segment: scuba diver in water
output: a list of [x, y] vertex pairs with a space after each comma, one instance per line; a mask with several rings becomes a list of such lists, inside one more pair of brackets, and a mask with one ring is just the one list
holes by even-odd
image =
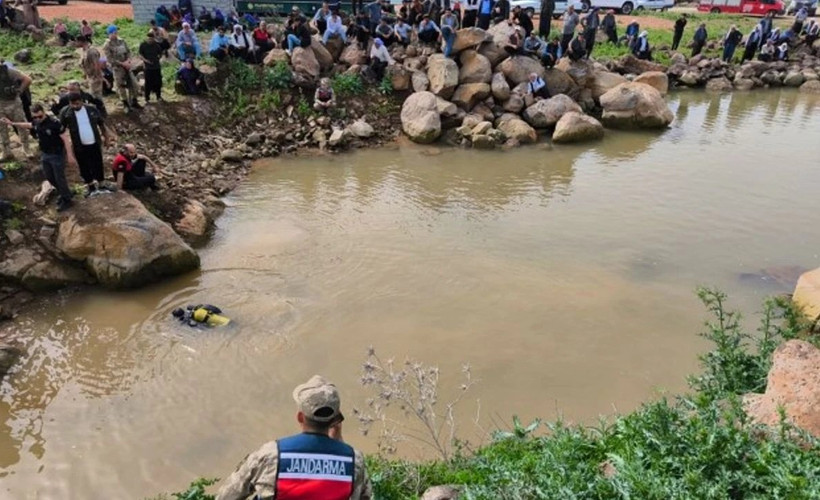
[[211, 327], [220, 326], [224, 326], [230, 323], [230, 319], [222, 315], [222, 311], [218, 307], [210, 305], [188, 305], [185, 310], [177, 308], [171, 314], [181, 322], [187, 324], [192, 327], [203, 325]]

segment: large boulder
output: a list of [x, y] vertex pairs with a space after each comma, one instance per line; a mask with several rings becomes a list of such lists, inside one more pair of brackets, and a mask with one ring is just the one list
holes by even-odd
[[121, 191], [109, 195], [90, 198], [84, 203], [76, 206], [60, 224], [58, 231], [56, 245], [66, 256], [83, 264], [90, 274], [99, 282], [107, 287], [122, 288], [133, 287], [192, 270], [199, 266], [199, 257], [171, 228], [148, 211], [139, 200]]
[[705, 87], [706, 90], [712, 92], [728, 92], [733, 90], [733, 86], [732, 82], [725, 77], [720, 77], [718, 78], [714, 78], [709, 80]]
[[517, 25], [504, 22], [500, 22], [495, 24], [488, 29], [488, 33], [492, 36], [494, 42], [502, 46], [507, 43], [510, 37], [513, 33]]
[[509, 98], [502, 103], [502, 109], [506, 112], [512, 113], [519, 114], [525, 106], [525, 102], [523, 97], [518, 94], [511, 94]]
[[806, 341], [793, 339], [786, 342], [778, 347], [773, 354], [771, 368], [768, 375], [765, 394], [748, 394], [744, 396], [743, 401], [747, 414], [755, 422], [774, 427], [778, 426], [781, 420], [781, 408], [785, 416], [786, 421], [806, 431], [815, 437], [820, 439], [820, 349]]
[[540, 77], [544, 77], [545, 73], [544, 67], [536, 60], [532, 58], [524, 56], [515, 56], [507, 59], [500, 63], [498, 68], [512, 85], [528, 82], [530, 74], [535, 73]]
[[800, 86], [799, 90], [801, 93], [816, 94], [820, 94], [820, 80], [811, 80], [807, 81]]
[[430, 91], [446, 99], [452, 96], [459, 82], [459, 70], [455, 61], [445, 57], [441, 54], [435, 54], [428, 59], [427, 75], [430, 82]]
[[509, 54], [500, 46], [494, 42], [490, 41], [480, 45], [477, 52], [488, 59], [492, 67], [494, 68], [501, 62], [509, 57]]
[[218, 201], [211, 206], [207, 206], [201, 202], [196, 200], [189, 200], [183, 209], [183, 215], [181, 219], [175, 223], [175, 230], [189, 241], [195, 243], [202, 242], [207, 238], [214, 226], [215, 220], [221, 212], [224, 205]]
[[441, 121], [438, 109], [436, 95], [426, 91], [413, 93], [404, 101], [400, 115], [402, 124], [402, 128], [405, 133], [412, 141], [425, 144], [434, 142], [441, 135]]
[[331, 56], [334, 61], [339, 60], [341, 54], [346, 46], [343, 42], [341, 38], [335, 36], [329, 38], [326, 46], [326, 49]]
[[490, 83], [493, 75], [492, 68], [488, 59], [474, 50], [466, 50], [460, 53], [459, 59], [461, 63], [461, 67], [459, 71], [459, 84], [472, 83]]
[[570, 76], [566, 72], [553, 68], [545, 71], [543, 77], [550, 95], [564, 94], [574, 98], [578, 97], [580, 94], [580, 88]]
[[698, 70], [694, 69], [686, 70], [680, 77], [678, 82], [684, 85], [691, 87], [697, 86], [700, 82], [701, 76]]
[[320, 65], [314, 53], [310, 48], [297, 47], [292, 51], [291, 64], [295, 73], [304, 77], [311, 81], [320, 75]]
[[0, 262], [0, 281], [5, 280], [22, 284], [27, 289], [33, 291], [46, 291], [57, 290], [69, 286], [87, 284], [94, 282], [90, 276], [81, 269], [55, 259], [41, 256], [30, 248], [21, 247], [7, 253], [6, 258]]
[[407, 90], [411, 88], [411, 81], [412, 75], [411, 71], [404, 67], [399, 65], [392, 65], [387, 68], [386, 73], [391, 80], [392, 88], [398, 91]]
[[277, 49], [275, 48], [268, 52], [263, 61], [264, 66], [274, 66], [280, 62], [289, 63], [289, 58], [287, 52], [283, 49]]
[[364, 65], [367, 61], [367, 56], [364, 50], [360, 49], [357, 43], [353, 43], [346, 46], [340, 56], [340, 61], [351, 66], [356, 65]]
[[457, 54], [463, 50], [470, 48], [475, 48], [484, 42], [492, 41], [493, 36], [482, 29], [474, 27], [459, 29], [456, 33], [456, 38], [452, 50], [452, 54]]
[[454, 103], [438, 97], [436, 99], [438, 113], [443, 117], [455, 117], [458, 113], [458, 107]]
[[578, 61], [571, 61], [569, 58], [565, 57], [559, 60], [555, 67], [555, 69], [565, 72], [572, 78], [579, 87], [587, 87], [594, 76], [594, 71], [592, 63], [588, 60], [583, 59]]
[[593, 117], [572, 111], [564, 114], [557, 122], [552, 138], [553, 142], [558, 143], [570, 143], [601, 139], [604, 135], [604, 126]]
[[569, 97], [563, 94], [559, 94], [550, 98], [537, 101], [527, 108], [523, 114], [523, 118], [531, 125], [536, 128], [546, 128], [554, 126], [565, 113], [572, 112], [582, 113], [581, 107]]
[[334, 66], [334, 57], [322, 43], [318, 39], [312, 38], [310, 47], [320, 66], [321, 71], [324, 72], [329, 71]]
[[783, 84], [788, 87], [799, 87], [804, 83], [805, 79], [802, 73], [797, 71], [788, 71], [783, 80]]
[[600, 101], [603, 111], [602, 120], [605, 125], [617, 128], [665, 128], [673, 121], [674, 117], [660, 93], [654, 88], [643, 83], [627, 82], [618, 86], [601, 96]]
[[593, 99], [597, 100], [604, 94], [621, 83], [627, 82], [626, 78], [616, 73], [600, 71], [595, 71], [590, 87]]
[[467, 84], [462, 84], [457, 87], [451, 101], [461, 108], [469, 111], [477, 104], [487, 98], [490, 94], [490, 86], [486, 83], [465, 83]]
[[[638, 75], [650, 71], [664, 71], [664, 66], [660, 64], [645, 60], [638, 59], [634, 55], [628, 54], [615, 62], [615, 66], [618, 71], [624, 74], [634, 74]], [[691, 65], [695, 63], [690, 61]]]
[[494, 97], [497, 101], [502, 102], [510, 98], [510, 87], [502, 73], [496, 73], [492, 76], [491, 83], [491, 91]]
[[802, 308], [804, 313], [813, 321], [820, 319], [820, 268], [803, 273], [799, 278], [796, 285], [793, 296], [793, 301]]
[[515, 139], [521, 144], [537, 142], [537, 133], [532, 127], [522, 120], [518, 118], [512, 118], [499, 122], [497, 128], [504, 133], [506, 137]]
[[419, 71], [414, 71], [411, 76], [411, 81], [414, 92], [420, 92], [429, 90], [430, 82], [425, 72]]
[[669, 82], [666, 73], [659, 71], [650, 71], [638, 75], [633, 81], [635, 82], [644, 83], [653, 87], [664, 97], [668, 92], [668, 88]]

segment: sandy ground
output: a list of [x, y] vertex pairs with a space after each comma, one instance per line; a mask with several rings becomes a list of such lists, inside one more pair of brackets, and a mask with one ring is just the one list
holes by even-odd
[[69, 0], [68, 4], [63, 6], [52, 3], [41, 4], [38, 6], [41, 17], [45, 19], [64, 18], [79, 20], [85, 19], [89, 21], [97, 21], [103, 23], [111, 22], [118, 18], [133, 18], [133, 13], [131, 3], [115, 3], [107, 4], [100, 1]]

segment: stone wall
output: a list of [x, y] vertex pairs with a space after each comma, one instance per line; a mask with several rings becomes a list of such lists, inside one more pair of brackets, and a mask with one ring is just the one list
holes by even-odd
[[[137, 23], [147, 23], [153, 18], [157, 7], [164, 4], [167, 8], [176, 3], [176, 0], [132, 0], [134, 18]], [[198, 15], [201, 7], [204, 6], [210, 9], [217, 7], [226, 12], [226, 10], [232, 8], [234, 4], [234, 0], [193, 0], [194, 13]]]

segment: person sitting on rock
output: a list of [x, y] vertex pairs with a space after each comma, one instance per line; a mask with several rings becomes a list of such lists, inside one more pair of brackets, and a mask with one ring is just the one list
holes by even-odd
[[542, 99], [546, 99], [550, 97], [546, 82], [536, 73], [531, 73], [528, 78], [527, 91], [535, 100]]
[[312, 19], [312, 23], [319, 33], [320, 35], [324, 35], [325, 31], [327, 27], [327, 20], [330, 16], [331, 12], [327, 2], [323, 2], [321, 7], [317, 10]]
[[375, 30], [374, 37], [379, 39], [383, 42], [386, 47], [390, 47], [396, 40], [396, 36], [393, 30], [389, 25], [386, 18], [382, 18], [378, 23]]
[[439, 28], [429, 15], [425, 14], [419, 24], [417, 31], [417, 37], [420, 43], [425, 44], [435, 44], [441, 40], [441, 32]]
[[252, 33], [253, 40], [261, 54], [260, 55], [264, 54], [275, 48], [276, 44], [268, 32], [266, 21], [262, 20]]
[[691, 57], [695, 57], [696, 55], [700, 54], [707, 40], [708, 36], [705, 23], [701, 23], [696, 30], [693, 36], [693, 46], [692, 50]]
[[582, 59], [586, 56], [586, 52], [585, 48], [586, 46], [585, 39], [583, 33], [579, 31], [575, 38], [572, 41], [569, 46], [566, 54], [569, 59], [574, 62]]
[[159, 5], [161, 6], [157, 7], [154, 15], [154, 20], [157, 25], [162, 27], [166, 30], [170, 25], [170, 14], [165, 6]]
[[213, 23], [215, 27], [221, 26], [225, 27], [226, 25], [225, 21], [225, 17], [221, 9], [214, 7], [212, 15], [213, 19]]
[[153, 172], [159, 172], [157, 166], [146, 156], [137, 153], [136, 147], [132, 144], [125, 144], [119, 151], [112, 164], [112, 169], [115, 181], [119, 189], [130, 190], [142, 190], [148, 188], [154, 191], [159, 189], [157, 185], [156, 178], [154, 174], [146, 172], [146, 166], [150, 166]]
[[182, 95], [200, 95], [208, 91], [204, 76], [194, 64], [194, 59], [188, 59], [177, 72], [176, 87], [177, 92]]
[[637, 39], [633, 53], [638, 59], [643, 60], [652, 60], [651, 51], [651, 47], [648, 41], [648, 31], [643, 31]]
[[553, 68], [560, 57], [560, 38], [557, 35], [553, 37], [554, 38], [545, 45], [541, 54], [541, 63], [548, 69]]
[[201, 57], [201, 50], [198, 38], [196, 34], [189, 23], [185, 22], [182, 26], [182, 31], [178, 33], [176, 41], [177, 55], [180, 60], [183, 61], [190, 57]]
[[58, 99], [51, 107], [51, 111], [55, 116], [59, 116], [62, 111], [69, 105], [69, 96], [72, 94], [79, 94], [83, 104], [91, 105], [95, 107], [103, 119], [107, 118], [107, 111], [103, 100], [98, 98], [91, 94], [82, 90], [80, 82], [76, 80], [67, 82], [65, 91], [60, 94]]
[[293, 54], [293, 50], [297, 47], [305, 48], [310, 47], [311, 41], [311, 36], [310, 31], [305, 24], [305, 20], [301, 15], [294, 18], [289, 21], [289, 27], [286, 32], [286, 39], [288, 47], [286, 50], [289, 56]]
[[314, 96], [314, 110], [326, 114], [330, 112], [330, 110], [334, 108], [336, 104], [336, 98], [335, 93], [330, 85], [330, 80], [327, 78], [322, 78], [319, 85], [316, 90]]
[[193, 327], [202, 326], [209, 326], [211, 327], [228, 325], [231, 320], [223, 315], [221, 309], [212, 305], [188, 305], [185, 310], [178, 308], [172, 311], [172, 316], [176, 318], [181, 322]]
[[533, 31], [534, 27], [532, 20], [529, 14], [518, 5], [513, 8], [512, 15], [516, 22], [523, 30], [523, 37], [528, 37], [531, 32]]
[[533, 30], [529, 35], [524, 41], [523, 46], [523, 51], [525, 55], [538, 57], [541, 53], [543, 49], [543, 43]]
[[781, 61], [788, 61], [789, 47], [788, 43], [784, 42], [777, 48], [776, 56], [776, 60]]
[[442, 37], [445, 43], [444, 52], [445, 57], [450, 57], [457, 34], [456, 33], [460, 26], [459, 17], [455, 15], [449, 7], [445, 7], [444, 12], [440, 20]]
[[210, 56], [219, 61], [224, 61], [230, 54], [230, 39], [225, 33], [225, 27], [220, 25], [217, 28], [211, 39], [209, 46], [209, 52]]
[[772, 39], [768, 39], [760, 50], [760, 53], [758, 57], [759, 60], [765, 62], [770, 62], [774, 60], [776, 51], [776, 47]]
[[209, 31], [214, 28], [213, 20], [213, 16], [206, 6], [202, 6], [199, 14], [198, 19], [199, 28], [204, 31]]
[[168, 9], [169, 15], [169, 27], [177, 30], [181, 29], [182, 19], [182, 15], [177, 6], [171, 6], [169, 10]]
[[517, 25], [509, 36], [507, 41], [503, 48], [510, 56], [514, 56], [522, 54], [523, 43], [522, 34], [522, 28]]
[[230, 39], [230, 46], [229, 51], [233, 57], [240, 58], [251, 64], [258, 63], [258, 50], [253, 41], [253, 37], [248, 35], [240, 23], [233, 26], [233, 33]]
[[411, 42], [412, 26], [408, 25], [402, 17], [398, 17], [395, 24], [393, 29], [396, 37], [397, 42], [404, 47], [407, 47]]
[[781, 43], [781, 29], [779, 28], [774, 28], [769, 37], [776, 45], [780, 43]]
[[343, 44], [347, 44], [347, 39], [345, 31], [345, 28], [339, 15], [333, 12], [327, 19], [327, 27], [322, 38], [323, 45], [326, 45], [331, 37], [337, 37], [341, 39]]
[[383, 42], [380, 38], [376, 38], [371, 48], [370, 55], [370, 68], [377, 80], [380, 81], [384, 78], [386, 66], [396, 64]]
[[57, 21], [57, 22], [54, 26], [53, 31], [54, 35], [60, 40], [60, 44], [64, 46], [75, 38], [69, 33], [65, 24], [61, 21]]

